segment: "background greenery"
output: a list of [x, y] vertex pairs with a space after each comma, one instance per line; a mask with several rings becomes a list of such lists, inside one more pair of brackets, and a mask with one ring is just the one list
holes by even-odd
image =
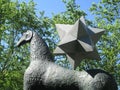
[[[29, 29], [38, 32], [39, 35], [41, 35], [48, 45], [52, 53], [55, 48], [59, 40], [59, 39], [55, 26], [55, 24], [59, 23], [68, 24], [74, 24], [76, 20], [80, 18], [81, 16], [85, 16], [88, 14], [79, 8], [81, 7], [75, 3], [75, 0], [62, 0], [66, 7], [65, 11], [58, 14], [53, 14], [51, 18], [47, 17], [44, 15], [44, 11], [40, 11], [38, 16], [36, 13], [35, 8], [35, 4], [33, 1], [29, 1], [29, 3], [21, 2], [10, 0], [0, 0], [0, 90], [22, 90], [23, 88], [23, 74], [29, 63], [29, 49], [28, 45], [18, 48], [15, 47], [15, 45], [22, 33]], [[101, 59], [101, 61], [94, 60], [83, 60], [81, 64], [75, 69], [78, 70], [97, 68], [105, 70], [114, 75], [115, 78], [119, 86], [120, 84], [120, 39], [119, 41], [120, 35], [120, 1], [118, 0], [102, 0], [97, 4], [93, 4], [90, 9], [90, 10], [95, 16], [95, 20], [93, 21], [86, 20], [88, 26], [96, 27], [105, 29], [105, 32], [98, 43], [97, 42], [97, 46]], [[69, 68], [69, 66], [68, 61], [64, 58], [59, 57], [55, 58], [56, 63], [64, 67]]]

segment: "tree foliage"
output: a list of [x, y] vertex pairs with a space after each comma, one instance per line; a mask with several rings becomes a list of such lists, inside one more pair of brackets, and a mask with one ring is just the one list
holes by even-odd
[[53, 20], [55, 24], [59, 23], [64, 24], [74, 24], [78, 19], [79, 18], [82, 16], [85, 16], [86, 14], [84, 11], [80, 10], [80, 6], [75, 3], [75, 0], [62, 0], [65, 5], [66, 9], [67, 10], [56, 15], [53, 15]]
[[39, 17], [37, 15], [35, 9], [35, 4], [32, 0], [28, 3], [23, 2], [21, 3], [16, 0], [17, 1], [9, 0], [0, 0], [0, 90], [22, 90], [23, 88], [23, 77], [24, 71], [27, 67], [29, 62], [29, 48], [27, 48], [27, 46], [22, 47], [19, 49], [15, 47], [16, 41], [18, 41], [18, 38], [20, 38], [21, 34], [27, 30], [33, 30], [39, 33], [42, 37], [46, 37], [45, 39], [49, 38], [47, 36], [51, 37], [50, 36], [50, 31], [47, 31], [50, 22], [48, 23], [47, 23], [49, 19], [50, 18], [44, 17], [44, 12], [40, 12]]
[[[67, 11], [61, 12], [58, 14], [53, 14], [52, 18], [46, 17], [45, 18], [44, 11], [40, 11], [38, 15], [36, 12], [35, 6], [36, 4], [32, 1], [27, 2], [29, 3], [15, 1], [11, 0], [0, 0], [0, 90], [22, 90], [23, 88], [23, 74], [29, 63], [29, 49], [26, 45], [22, 47], [18, 48], [15, 47], [15, 45], [22, 33], [29, 29], [29, 30], [33, 30], [42, 36], [45, 40], [49, 47], [51, 51], [52, 52], [55, 48], [59, 40], [57, 30], [56, 32], [55, 24], [74, 24], [81, 16], [85, 16], [87, 15], [84, 11], [80, 10], [80, 6], [75, 3], [75, 0], [63, 0], [61, 1], [65, 4], [66, 10]], [[103, 28], [105, 29], [105, 33], [97, 44], [97, 46], [99, 53], [101, 57], [101, 61], [85, 60], [82, 61], [77, 69], [79, 70], [84, 69], [98, 68], [103, 69], [111, 73], [115, 76], [117, 80], [120, 84], [120, 77], [119, 79], [120, 73], [120, 39], [119, 41], [120, 35], [120, 8], [120, 4], [119, 0], [102, 0], [101, 2], [97, 4], [93, 3], [92, 7], [90, 9], [91, 12], [96, 15], [95, 21], [92, 21], [92, 25], [87, 19], [87, 24], [92, 26], [93, 27]], [[61, 56], [56, 59], [60, 59], [55, 62], [64, 67], [66, 67], [70, 68], [68, 62], [64, 56]]]
[[93, 3], [92, 8], [91, 6], [90, 11], [95, 15], [96, 15], [94, 24], [93, 25], [97, 27], [105, 29], [105, 32], [103, 36], [98, 44], [99, 46], [98, 45], [99, 52], [101, 56], [101, 60], [102, 59], [98, 64], [99, 67], [111, 73], [115, 76], [117, 81], [118, 81], [119, 84], [120, 82], [120, 77], [119, 79], [120, 73], [120, 39], [119, 41], [120, 35], [119, 36], [120, 32], [120, 1], [118, 0], [100, 0], [102, 1], [97, 4]]

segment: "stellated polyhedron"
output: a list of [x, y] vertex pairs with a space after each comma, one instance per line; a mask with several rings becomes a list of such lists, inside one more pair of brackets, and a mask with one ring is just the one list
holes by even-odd
[[87, 26], [83, 17], [81, 17], [74, 25], [58, 24], [56, 24], [57, 30], [60, 37], [60, 41], [61, 40], [58, 45], [54, 52], [54, 54], [66, 54], [66, 57], [67, 55], [69, 61], [73, 68], [76, 68], [83, 59], [93, 59], [100, 60], [100, 57], [98, 53], [95, 45], [101, 36], [104, 32], [104, 31], [105, 30], [96, 28], [88, 27]]

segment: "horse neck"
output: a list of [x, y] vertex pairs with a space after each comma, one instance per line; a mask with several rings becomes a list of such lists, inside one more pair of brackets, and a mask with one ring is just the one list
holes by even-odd
[[33, 33], [33, 36], [30, 43], [30, 47], [31, 53], [30, 52], [31, 60], [32, 61], [37, 60], [41, 61], [42, 60], [46, 61], [44, 60], [50, 60], [48, 61], [53, 60], [52, 57], [52, 56], [50, 52], [48, 47], [42, 38], [41, 38], [35, 33]]

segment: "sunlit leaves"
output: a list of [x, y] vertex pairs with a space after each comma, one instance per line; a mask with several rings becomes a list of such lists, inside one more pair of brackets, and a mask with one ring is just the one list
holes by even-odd
[[[29, 48], [26, 46], [19, 48], [19, 49], [15, 47], [16, 42], [23, 32], [28, 29], [33, 30], [40, 30], [40, 26], [42, 29], [43, 25], [42, 27], [40, 20], [41, 21], [36, 15], [35, 10], [35, 5], [33, 1], [28, 2], [30, 3], [26, 3], [24, 2], [20, 3], [16, 0], [17, 1], [4, 0], [0, 0], [0, 12], [1, 10], [0, 19], [0, 79], [0, 90], [22, 90], [23, 88], [23, 75], [24, 71], [28, 65], [29, 63]], [[42, 31], [41, 29], [40, 33]]]
[[103, 67], [100, 67], [108, 71], [114, 75], [119, 83], [120, 83], [120, 79], [118, 79], [118, 78], [120, 74], [118, 73], [120, 69], [119, 65], [118, 64], [120, 60], [120, 43], [119, 45], [120, 39], [119, 41], [120, 35], [119, 36], [120, 32], [120, 18], [119, 20], [120, 16], [120, 4], [119, 0], [100, 0], [102, 1], [98, 4], [94, 4], [90, 9], [92, 13], [96, 15], [96, 21], [94, 22], [98, 23], [94, 26], [98, 26], [97, 27], [105, 29], [105, 32], [101, 39], [101, 41], [98, 45], [99, 47], [97, 48], [101, 51], [100, 54], [102, 58], [101, 62], [98, 63], [99, 66], [103, 65], [101, 66]]
[[64, 3], [66, 8], [66, 11], [54, 16], [53, 17], [54, 22], [56, 23], [60, 23], [63, 24], [61, 23], [66, 24], [73, 24], [76, 20], [77, 22], [78, 18], [82, 17], [80, 16], [85, 16], [86, 14], [84, 11], [80, 10], [80, 6], [75, 3], [75, 0], [63, 0]]

